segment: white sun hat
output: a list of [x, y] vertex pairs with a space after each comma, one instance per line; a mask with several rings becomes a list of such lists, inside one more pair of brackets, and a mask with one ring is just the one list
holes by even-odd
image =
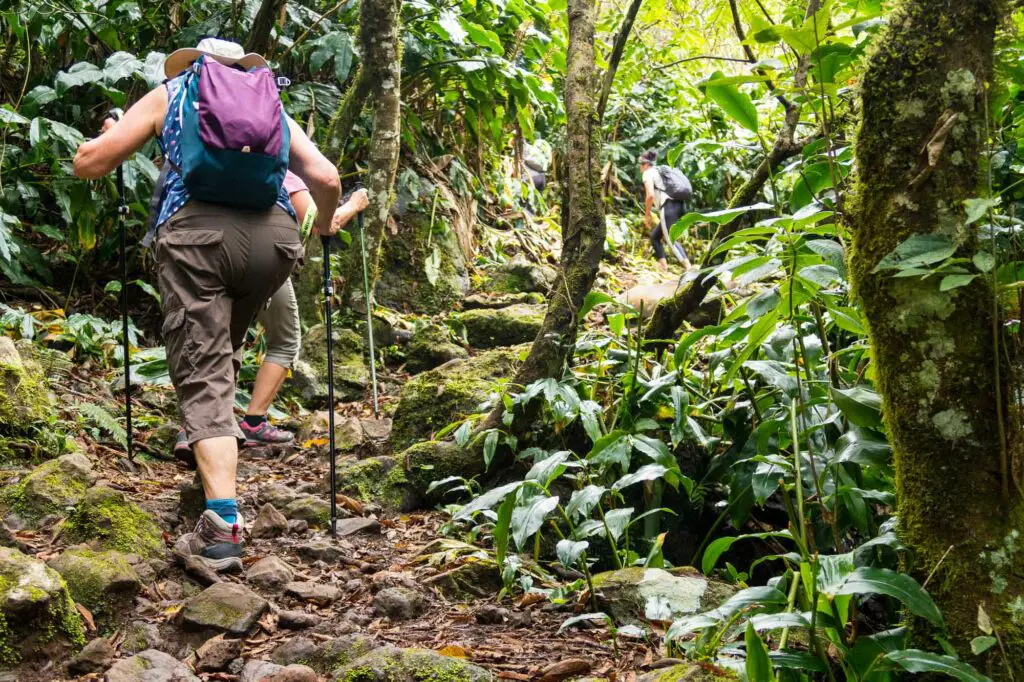
[[234, 42], [215, 38], [205, 38], [194, 48], [184, 48], [176, 50], [165, 59], [164, 66], [165, 77], [171, 78], [180, 74], [202, 55], [206, 55], [227, 66], [237, 65], [247, 70], [257, 67], [268, 67], [266, 60], [258, 54], [245, 52], [242, 46]]

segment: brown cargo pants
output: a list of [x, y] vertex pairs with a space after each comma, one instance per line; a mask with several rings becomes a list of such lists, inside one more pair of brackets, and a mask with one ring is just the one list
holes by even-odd
[[225, 436], [243, 437], [234, 416], [235, 382], [247, 330], [269, 297], [282, 285], [303, 252], [295, 220], [278, 206], [265, 211], [244, 210], [191, 200], [162, 226], [154, 248], [164, 319], [162, 328], [170, 374], [177, 393], [184, 426], [190, 444], [203, 439]]

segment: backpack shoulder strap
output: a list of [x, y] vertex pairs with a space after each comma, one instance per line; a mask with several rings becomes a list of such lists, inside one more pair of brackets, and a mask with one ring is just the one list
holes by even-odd
[[161, 204], [168, 174], [171, 167], [169, 160], [165, 157], [164, 162], [155, 183], [149, 206], [149, 214], [147, 224], [147, 231], [141, 245], [145, 248], [150, 247], [157, 233], [157, 223], [159, 216]]

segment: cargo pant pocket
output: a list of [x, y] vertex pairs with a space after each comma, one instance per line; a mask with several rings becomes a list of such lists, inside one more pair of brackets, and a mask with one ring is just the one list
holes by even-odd
[[197, 345], [190, 335], [190, 329], [187, 312], [184, 306], [180, 306], [167, 311], [161, 330], [166, 348], [166, 355], [169, 371], [174, 384], [178, 385], [194, 371], [197, 365], [196, 361]]

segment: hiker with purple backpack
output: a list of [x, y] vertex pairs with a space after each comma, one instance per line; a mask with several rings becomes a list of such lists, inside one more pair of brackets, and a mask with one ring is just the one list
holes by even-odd
[[[281, 287], [303, 252], [293, 207], [283, 181], [289, 168], [306, 183], [317, 206], [337, 206], [341, 187], [337, 171], [282, 109], [277, 80], [264, 59], [226, 40], [205, 39], [196, 47], [177, 50], [164, 60], [165, 82], [138, 100], [117, 123], [104, 123], [104, 133], [80, 146], [73, 162], [77, 177], [98, 180], [130, 157], [151, 138], [156, 136], [169, 169], [155, 224], [154, 252], [164, 317], [162, 328], [170, 374], [176, 390], [188, 441], [195, 453], [207, 504], [194, 532], [183, 535], [174, 546], [178, 554], [197, 556], [215, 570], [241, 570], [243, 519], [237, 508], [235, 483], [239, 441], [245, 440], [234, 415], [235, 381], [246, 331], [271, 295]], [[321, 236], [334, 234], [333, 213], [325, 210], [314, 223]]]
[[671, 243], [669, 233], [671, 227], [686, 213], [686, 203], [692, 196], [692, 189], [688, 179], [680, 170], [666, 165], [656, 166], [657, 150], [650, 149], [641, 154], [638, 159], [645, 191], [645, 211], [644, 220], [659, 268], [663, 270], [667, 270], [667, 263], [665, 245], [670, 243], [674, 255], [686, 271], [692, 266], [685, 250], [679, 242]]

